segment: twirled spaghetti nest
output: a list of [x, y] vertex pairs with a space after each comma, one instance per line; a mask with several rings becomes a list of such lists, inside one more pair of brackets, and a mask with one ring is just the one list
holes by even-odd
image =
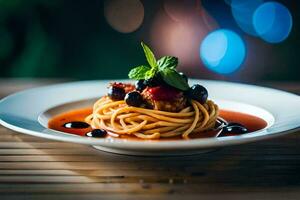
[[84, 119], [94, 128], [97, 129], [104, 129], [118, 135], [125, 135], [123, 134], [133, 135], [139, 138], [146, 139], [157, 139], [161, 137], [172, 137], [180, 135], [184, 138], [187, 139], [191, 133], [196, 133], [201, 134], [201, 132], [213, 129], [215, 125], [219, 112], [218, 106], [211, 100], [207, 100], [205, 104], [201, 104], [195, 100], [191, 100], [189, 106], [176, 113], [136, 107], [128, 106], [123, 100], [119, 101], [113, 101], [107, 97], [102, 97], [93, 105], [93, 113]]

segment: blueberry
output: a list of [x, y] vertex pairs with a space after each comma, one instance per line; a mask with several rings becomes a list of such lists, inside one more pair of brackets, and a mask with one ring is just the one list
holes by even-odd
[[154, 87], [159, 86], [164, 84], [163, 78], [162, 78], [160, 74], [157, 74], [155, 77], [148, 79], [147, 78], [144, 82], [144, 84], [149, 87]]
[[184, 77], [184, 79], [188, 84], [188, 78], [183, 72], [179, 72], [179, 74], [180, 74], [183, 79]]
[[132, 91], [134, 92], [130, 92], [126, 94], [125, 99], [126, 104], [130, 106], [138, 107], [142, 105], [143, 103], [143, 99], [140, 93], [136, 91]]
[[102, 129], [95, 129], [90, 132], [86, 133], [86, 136], [90, 137], [94, 137], [98, 138], [105, 137], [107, 135], [107, 131]]
[[146, 80], [145, 81], [145, 85], [149, 87], [154, 87], [159, 85], [158, 80], [157, 82], [155, 78], [151, 78]]
[[108, 95], [111, 99], [116, 101], [119, 100], [123, 100], [125, 96], [125, 92], [124, 88], [119, 87], [115, 86], [112, 86], [109, 88]]
[[135, 84], [136, 90], [142, 92], [146, 87], [145, 82], [144, 84], [144, 80], [138, 80]]
[[201, 103], [202, 104], [204, 104], [207, 100], [208, 96], [208, 92], [206, 88], [198, 84], [193, 85], [190, 89], [189, 87], [189, 90], [187, 92], [187, 96], [190, 98], [195, 100]]

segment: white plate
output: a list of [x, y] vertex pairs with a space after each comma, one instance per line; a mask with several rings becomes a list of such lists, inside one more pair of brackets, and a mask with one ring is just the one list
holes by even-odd
[[293, 94], [277, 90], [255, 86], [225, 82], [201, 80], [189, 80], [190, 84], [199, 83], [205, 86], [209, 92], [209, 98], [213, 100], [223, 109], [227, 109], [257, 116], [265, 120], [268, 124], [266, 128], [258, 131], [237, 136], [171, 141], [133, 141], [125, 139], [115, 139], [109, 138], [103, 139], [83, 137], [52, 130], [47, 128], [47, 123], [50, 117], [72, 108], [86, 107], [88, 105], [92, 105], [93, 101], [106, 93], [107, 84], [111, 81], [88, 81], [60, 84], [32, 89], [24, 91], [8, 96], [0, 101], [0, 123], [4, 126], [18, 132], [49, 139], [92, 145], [99, 149], [106, 151], [125, 154], [140, 155], [166, 155], [191, 154], [203, 152], [225, 146], [240, 144], [261, 140], [289, 133], [294, 131], [300, 127], [300, 97]]

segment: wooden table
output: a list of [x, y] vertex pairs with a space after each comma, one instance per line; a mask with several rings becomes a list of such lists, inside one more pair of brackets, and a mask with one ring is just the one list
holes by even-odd
[[[248, 199], [252, 200], [261, 199], [300, 199], [300, 139], [299, 132], [271, 140], [226, 148], [210, 153], [194, 156], [157, 158], [153, 157], [138, 157], [117, 155], [98, 151], [88, 146], [66, 143], [43, 139], [22, 134], [0, 127], [0, 199], [52, 199], [132, 199], [226, 199], [230, 200], [237, 199]], [[0, 80], [0, 97], [6, 95], [17, 90], [49, 83], [50, 81]], [[267, 85], [290, 90], [296, 93], [300, 94], [300, 83], [284, 84], [267, 83]]]

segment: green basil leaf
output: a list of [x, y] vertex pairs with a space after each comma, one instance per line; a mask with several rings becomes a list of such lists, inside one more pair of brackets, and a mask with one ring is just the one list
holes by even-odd
[[141, 45], [143, 48], [145, 56], [149, 64], [152, 68], [157, 68], [157, 64], [156, 59], [153, 53], [147, 45], [142, 42], [141, 41]]
[[162, 76], [164, 81], [169, 85], [181, 90], [185, 91], [189, 89], [189, 85], [188, 84], [185, 80], [176, 70], [168, 68], [164, 68], [164, 70], [160, 71], [160, 73]]
[[132, 79], [138, 80], [143, 79], [145, 79], [146, 73], [152, 69], [148, 66], [143, 65], [141, 66], [136, 67], [132, 69], [131, 69], [128, 75], [129, 78]]
[[169, 68], [174, 69], [177, 67], [178, 63], [178, 59], [177, 57], [169, 56], [165, 56], [161, 58], [157, 61], [157, 62], [159, 69], [162, 70], [165, 68]]
[[156, 68], [151, 68], [150, 70], [146, 72], [145, 77], [146, 80], [154, 77], [155, 76], [157, 71]]

